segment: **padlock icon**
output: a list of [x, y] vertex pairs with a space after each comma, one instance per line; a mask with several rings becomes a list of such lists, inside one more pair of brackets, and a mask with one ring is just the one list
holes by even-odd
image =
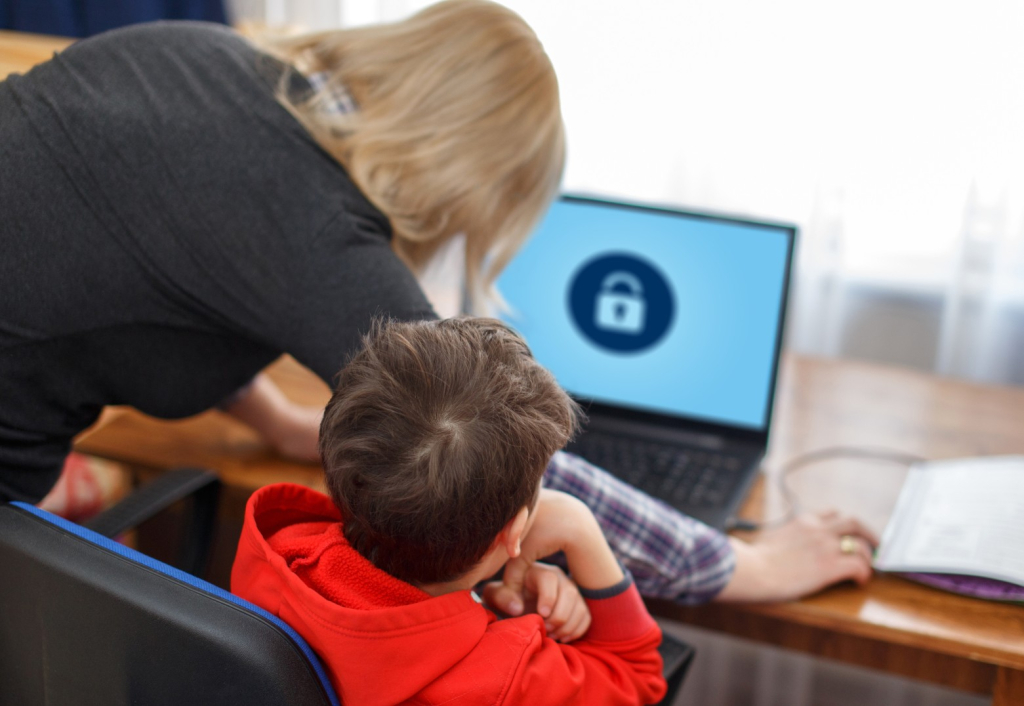
[[614, 332], [638, 335], [643, 332], [646, 321], [646, 302], [643, 295], [643, 287], [638, 277], [628, 271], [614, 271], [605, 277], [597, 294], [594, 313], [594, 324], [597, 328]]

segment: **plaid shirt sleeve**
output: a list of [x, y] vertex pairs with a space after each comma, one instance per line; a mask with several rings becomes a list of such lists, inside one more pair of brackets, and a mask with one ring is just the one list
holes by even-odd
[[565, 492], [582, 500], [593, 512], [615, 554], [632, 575], [641, 595], [672, 600], [686, 605], [710, 601], [729, 582], [735, 567], [735, 555], [725, 535], [649, 496], [577, 456], [563, 452], [556, 452], [545, 471], [543, 487]]

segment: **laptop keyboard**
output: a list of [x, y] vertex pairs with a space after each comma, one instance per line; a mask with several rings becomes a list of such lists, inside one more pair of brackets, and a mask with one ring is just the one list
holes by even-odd
[[625, 437], [617, 437], [604, 434], [588, 434], [569, 446], [568, 450], [609, 471], [635, 487], [670, 504], [712, 508], [722, 506], [743, 478], [741, 458], [732, 454], [678, 446]]

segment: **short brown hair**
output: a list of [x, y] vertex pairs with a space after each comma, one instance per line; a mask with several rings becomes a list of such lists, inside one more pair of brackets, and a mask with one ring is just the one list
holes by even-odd
[[380, 569], [407, 582], [419, 585], [456, 580], [479, 562], [501, 530], [523, 506], [531, 506], [549, 457], [570, 439], [578, 425], [578, 407], [531, 354], [524, 341], [500, 321], [481, 318], [462, 318], [425, 322], [375, 322], [361, 349], [340, 373], [336, 391], [327, 406], [320, 432], [320, 450], [329, 491], [343, 518], [345, 536], [353, 547]]

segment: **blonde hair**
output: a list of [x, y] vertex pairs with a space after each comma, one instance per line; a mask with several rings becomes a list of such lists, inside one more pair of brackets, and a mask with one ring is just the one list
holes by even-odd
[[[565, 142], [556, 78], [551, 63], [532, 30], [513, 11], [486, 0], [449, 0], [427, 8], [403, 21], [263, 42], [264, 47], [306, 74], [322, 73], [327, 79], [308, 99], [293, 103], [283, 87], [278, 98], [302, 121], [325, 150], [345, 167], [364, 195], [388, 217], [394, 229], [394, 251], [417, 275], [443, 242], [459, 232], [466, 234], [466, 282], [471, 304], [478, 313], [495, 294], [494, 280], [526, 239], [556, 193], [564, 166]], [[339, 89], [350, 94], [358, 108], [350, 113], [332, 113], [322, 108]]]

